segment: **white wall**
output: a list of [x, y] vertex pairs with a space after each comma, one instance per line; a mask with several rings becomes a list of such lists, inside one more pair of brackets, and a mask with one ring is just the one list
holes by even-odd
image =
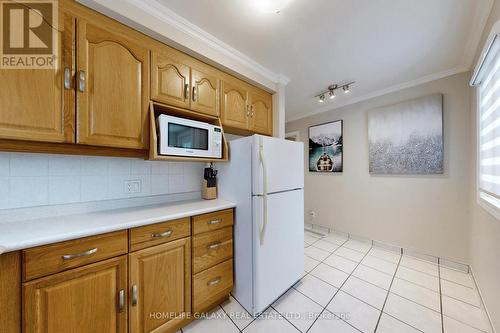
[[[156, 162], [133, 158], [122, 158], [75, 156], [40, 154], [0, 153], [0, 210], [49, 205], [69, 204], [107, 200], [193, 192], [200, 192], [204, 163]], [[126, 194], [124, 182], [128, 180], [140, 180], [142, 184], [142, 193]]]
[[[469, 246], [470, 262], [471, 266], [491, 319], [496, 331], [500, 333], [500, 291], [499, 287], [500, 267], [500, 262], [499, 258], [500, 250], [500, 221], [495, 218], [478, 205], [477, 201], [476, 170], [477, 147], [476, 142], [476, 124], [477, 110], [475, 90], [471, 88], [472, 93], [471, 104], [471, 108], [470, 129], [474, 138], [471, 147], [471, 160], [470, 205]], [[475, 64], [486, 42], [488, 36], [492, 27], [500, 18], [500, 1], [496, 0], [494, 4], [482, 36], [476, 56]]]
[[[305, 142], [305, 155], [307, 160], [307, 130], [309, 126], [339, 119], [344, 120], [344, 172], [336, 174], [322, 174], [306, 172], [305, 179], [305, 200], [306, 222], [311, 221], [307, 213], [311, 210], [316, 211], [316, 218], [311, 222], [373, 239], [422, 251], [426, 253], [464, 261], [468, 260], [468, 239], [467, 234], [468, 218], [470, 159], [469, 152], [471, 139], [470, 128], [470, 90], [468, 86], [469, 74], [464, 73], [449, 77], [299, 120], [287, 123], [286, 132], [299, 130], [301, 140]], [[444, 97], [444, 163], [445, 171], [443, 175], [421, 176], [370, 176], [368, 168], [367, 111], [373, 108], [391, 104], [435, 93], [442, 93]]]

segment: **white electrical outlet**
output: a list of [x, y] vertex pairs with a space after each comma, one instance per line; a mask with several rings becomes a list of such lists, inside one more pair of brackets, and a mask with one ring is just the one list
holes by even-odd
[[124, 192], [125, 194], [140, 193], [142, 192], [142, 184], [141, 180], [127, 180], [129, 181], [125, 181]]

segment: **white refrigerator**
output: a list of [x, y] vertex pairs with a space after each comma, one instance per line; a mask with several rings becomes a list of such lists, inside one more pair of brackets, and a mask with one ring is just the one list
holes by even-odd
[[262, 312], [300, 279], [304, 273], [304, 191], [304, 152], [303, 143], [289, 141], [281, 139], [257, 135], [230, 141], [230, 163], [219, 164], [218, 184], [220, 197], [236, 202], [234, 232], [235, 281], [233, 295], [253, 317]]

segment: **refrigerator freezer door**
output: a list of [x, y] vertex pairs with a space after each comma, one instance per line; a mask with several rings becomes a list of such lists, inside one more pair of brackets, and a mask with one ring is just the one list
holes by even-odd
[[[272, 193], [302, 188], [304, 187], [304, 147], [302, 142], [294, 142], [282, 139], [256, 135], [252, 137], [254, 140], [252, 157], [253, 161], [252, 173], [253, 171], [253, 195], [261, 195], [264, 191], [264, 180], [267, 181], [267, 193]], [[265, 167], [267, 176], [265, 180], [263, 174], [263, 164]]]
[[262, 245], [260, 241], [260, 230], [263, 220], [263, 207], [265, 198], [261, 196], [253, 196], [254, 217], [253, 234], [254, 295], [254, 307], [252, 315], [260, 313], [297, 282], [304, 275], [304, 248], [303, 244], [304, 238], [304, 206], [303, 189], [267, 195], [267, 214], [268, 222]]

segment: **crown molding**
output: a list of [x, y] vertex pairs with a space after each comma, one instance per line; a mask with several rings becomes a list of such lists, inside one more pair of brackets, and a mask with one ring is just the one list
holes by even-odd
[[410, 81], [400, 84], [392, 86], [376, 91], [359, 96], [353, 98], [339, 103], [333, 102], [308, 112], [308, 111], [298, 113], [286, 118], [286, 123], [305, 118], [322, 113], [335, 110], [346, 106], [354, 104], [398, 91], [409, 88], [457, 74], [469, 71], [471, 68], [462, 66], [435, 73]]
[[[128, 21], [133, 21], [135, 25], [140, 25], [144, 33], [150, 31], [176, 43], [189, 50], [216, 63], [265, 87], [275, 89], [275, 87], [270, 87], [269, 82], [275, 84], [288, 84], [291, 80], [284, 75], [276, 73], [202, 29], [155, 0], [150, 0], [146, 1], [140, 0], [76, 0], [85, 5], [101, 11], [105, 8], [107, 14], [113, 13], [125, 18]], [[154, 18], [169, 27], [162, 32], [156, 31], [144, 21], [144, 18], [149, 16]], [[221, 55], [226, 59], [226, 63], [221, 63], [199, 51], [204, 49], [210, 49], [217, 54]], [[186, 40], [187, 36], [190, 46], [183, 43], [179, 42], [179, 38]], [[126, 13], [120, 10], [127, 4], [127, 8]], [[171, 36], [166, 35], [165, 31], [172, 32]], [[248, 76], [241, 72], [254, 73]], [[259, 82], [258, 77], [265, 79]], [[235, 63], [239, 68], [233, 68]], [[245, 71], [240, 69], [245, 67]], [[141, 16], [137, 15], [141, 12]]]

